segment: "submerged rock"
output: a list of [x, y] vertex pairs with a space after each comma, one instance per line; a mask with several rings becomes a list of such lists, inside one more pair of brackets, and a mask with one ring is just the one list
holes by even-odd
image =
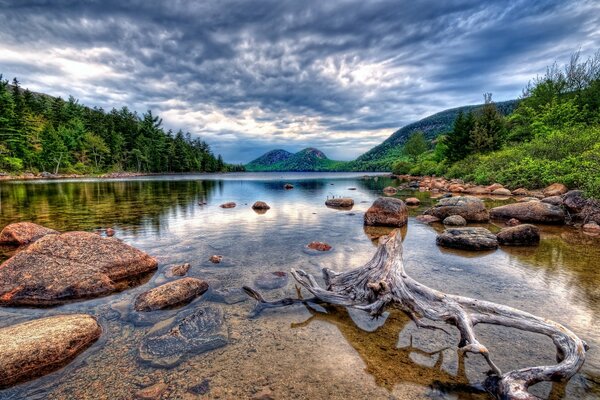
[[314, 250], [323, 251], [327, 251], [331, 250], [332, 247], [328, 244], [324, 242], [313, 241], [307, 245], [307, 247]]
[[195, 278], [188, 277], [169, 282], [154, 288], [141, 294], [136, 298], [134, 307], [136, 311], [153, 311], [187, 303], [206, 292], [208, 289], [208, 285], [205, 281]]
[[183, 276], [185, 276], [191, 267], [192, 266], [188, 263], [183, 263], [185, 264], [174, 265], [169, 267], [165, 274], [166, 277]]
[[227, 202], [222, 204], [221, 203], [220, 207], [226, 209], [230, 208], [234, 208], [236, 207], [236, 203], [234, 202]]
[[354, 202], [352, 198], [333, 198], [331, 199], [327, 199], [325, 203], [327, 207], [338, 208], [352, 208], [354, 204]]
[[404, 202], [400, 199], [388, 197], [379, 197], [367, 211], [364, 216], [364, 224], [370, 226], [393, 226], [400, 227], [406, 225], [408, 218], [408, 210]]
[[464, 228], [449, 228], [437, 237], [436, 242], [439, 246], [469, 250], [487, 250], [496, 249], [498, 246], [498, 241], [495, 235], [485, 228], [475, 227], [466, 227]]
[[255, 286], [262, 289], [268, 290], [280, 288], [286, 286], [288, 282], [288, 273], [281, 271], [276, 271], [274, 272], [269, 272], [263, 273], [257, 276], [254, 281]]
[[429, 224], [433, 223], [441, 221], [440, 220], [440, 219], [431, 215], [420, 215], [415, 217], [416, 220], [423, 223]]
[[389, 186], [383, 189], [383, 193], [387, 195], [393, 195], [397, 193], [397, 189], [393, 187]]
[[0, 388], [5, 388], [20, 382], [32, 379], [46, 374], [61, 368], [86, 349], [100, 337], [102, 329], [94, 317], [84, 314], [73, 314], [42, 318], [10, 326], [0, 329]]
[[256, 201], [252, 206], [253, 209], [256, 210], [266, 210], [270, 209], [270, 206], [266, 203], [262, 201]]
[[223, 256], [221, 255], [212, 255], [209, 259], [209, 261], [216, 264], [221, 262], [223, 258]]
[[451, 215], [459, 215], [469, 222], [487, 222], [489, 219], [489, 213], [485, 207], [484, 202], [480, 199], [470, 196], [457, 196], [455, 197], [443, 198], [433, 207], [425, 211], [425, 214], [434, 216], [442, 220]]
[[187, 357], [225, 346], [229, 342], [228, 333], [224, 318], [223, 312], [220, 307], [209, 305], [204, 305], [195, 308], [184, 310], [178, 313], [170, 324], [151, 329], [149, 334], [142, 339], [138, 351], [139, 356], [141, 360], [157, 367], [169, 368], [178, 364]]
[[0, 245], [24, 245], [35, 241], [48, 234], [57, 234], [60, 232], [29, 222], [20, 222], [7, 225], [0, 233]]
[[564, 224], [565, 220], [565, 214], [561, 207], [538, 201], [529, 201], [527, 202], [520, 202], [497, 207], [491, 209], [490, 214], [492, 218], [503, 219], [508, 219], [515, 218], [523, 222], [551, 223], [552, 224]]
[[132, 282], [139, 279], [157, 268], [157, 261], [145, 253], [113, 238], [102, 238], [96, 234], [85, 232], [67, 232], [69, 233], [47, 235], [38, 240], [0, 265], [0, 305], [9, 306], [23, 305], [36, 306], [45, 306], [58, 304], [71, 300], [101, 296], [129, 287]]
[[295, 187], [291, 184], [287, 183], [283, 185], [284, 189], [289, 190], [294, 188]]
[[443, 220], [443, 224], [449, 226], [458, 226], [458, 227], [467, 225], [467, 222], [462, 216], [458, 215], [452, 215], [447, 217]]
[[522, 246], [528, 246], [537, 245], [540, 240], [540, 231], [536, 226], [529, 224], [521, 224], [519, 225], [502, 229], [497, 235], [498, 241], [501, 245]]
[[135, 399], [146, 400], [155, 400], [159, 399], [168, 387], [164, 382], [159, 382], [157, 383], [142, 389], [138, 390], [135, 394]]

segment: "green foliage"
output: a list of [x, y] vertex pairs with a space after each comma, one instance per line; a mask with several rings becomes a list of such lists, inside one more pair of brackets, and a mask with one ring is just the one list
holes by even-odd
[[401, 175], [408, 174], [413, 164], [409, 163], [410, 162], [399, 160], [401, 161], [396, 162], [393, 167], [392, 169], [392, 173], [397, 175]]
[[162, 120], [150, 111], [140, 116], [124, 107], [119, 110], [113, 109], [109, 112], [96, 108], [85, 107], [72, 97], [68, 101], [40, 94], [35, 94], [21, 88], [19, 83], [15, 78], [10, 86], [0, 75], [0, 170], [9, 172], [42, 171], [77, 173], [96, 173], [107, 171], [129, 170], [144, 172], [174, 172], [243, 170], [242, 166], [226, 165], [220, 156], [215, 157], [206, 142], [180, 131], [173, 135], [171, 131], [166, 132], [161, 126]]
[[418, 131], [413, 133], [412, 133], [403, 147], [403, 152], [412, 160], [416, 160], [418, 156], [428, 150], [429, 144], [424, 136], [423, 132]]

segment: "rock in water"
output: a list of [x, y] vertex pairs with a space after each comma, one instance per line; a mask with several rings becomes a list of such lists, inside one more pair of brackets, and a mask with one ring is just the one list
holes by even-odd
[[166, 368], [177, 365], [188, 356], [198, 354], [224, 346], [228, 343], [228, 331], [224, 321], [224, 316], [221, 308], [210, 305], [204, 305], [192, 309], [184, 310], [177, 314], [171, 324], [151, 331], [148, 335], [143, 338], [139, 348], [139, 355], [140, 359], [154, 366]]
[[527, 202], [520, 202], [497, 207], [491, 209], [490, 214], [492, 218], [503, 219], [508, 219], [515, 218], [523, 222], [549, 223], [558, 224], [565, 224], [565, 214], [562, 208], [550, 204], [537, 201], [529, 201]]
[[29, 222], [20, 222], [7, 225], [0, 233], [0, 244], [7, 245], [24, 245], [35, 241], [48, 234], [57, 234], [60, 232]]
[[307, 247], [314, 250], [323, 251], [327, 251], [331, 250], [332, 247], [328, 244], [324, 242], [313, 241], [307, 245]]
[[405, 204], [406, 204], [410, 206], [416, 206], [420, 205], [420, 201], [419, 199], [414, 197], [410, 197], [410, 198], [405, 199]]
[[256, 201], [252, 206], [253, 209], [256, 210], [266, 210], [270, 209], [270, 206], [266, 203], [262, 201]]
[[443, 224], [449, 226], [466, 226], [467, 222], [462, 216], [458, 215], [452, 215], [447, 217], [443, 220]]
[[263, 273], [257, 276], [254, 281], [255, 286], [259, 288], [267, 290], [280, 288], [286, 286], [288, 282], [288, 273], [281, 271], [276, 271], [274, 272], [269, 272]]
[[487, 250], [496, 249], [498, 246], [498, 241], [495, 235], [485, 228], [475, 227], [468, 227], [464, 228], [451, 228], [447, 229], [437, 237], [436, 242], [439, 246], [469, 250]]
[[234, 202], [228, 202], [221, 204], [220, 207], [225, 209], [232, 208], [236, 207], [236, 203]]
[[145, 253], [113, 238], [102, 238], [94, 233], [82, 232], [70, 232], [61, 234], [46, 235], [15, 255], [0, 266], [0, 305], [7, 306], [27, 305], [32, 306], [44, 306], [60, 304], [70, 300], [102, 296], [129, 286], [131, 282], [138, 279], [157, 268], [157, 261]]
[[354, 202], [352, 198], [333, 198], [331, 199], [327, 199], [325, 203], [327, 207], [338, 208], [352, 208], [354, 204]]
[[287, 183], [283, 185], [284, 189], [289, 190], [294, 188], [295, 187], [291, 184]]
[[387, 195], [393, 195], [397, 193], [397, 189], [393, 187], [389, 186], [383, 189], [383, 193]]
[[461, 215], [466, 221], [473, 222], [487, 222], [489, 219], [489, 214], [482, 200], [472, 196], [457, 196], [455, 197], [443, 198], [433, 207], [425, 211], [425, 214], [431, 215], [443, 220], [449, 216], [454, 215]]
[[0, 329], [0, 366], [0, 388], [5, 388], [20, 382], [32, 379], [46, 374], [61, 368], [86, 349], [101, 336], [101, 328], [95, 318], [89, 315], [80, 314], [54, 316], [38, 319], [6, 327]]
[[221, 255], [212, 255], [209, 259], [209, 261], [215, 264], [217, 264], [221, 262], [223, 258], [223, 256]]
[[493, 196], [494, 195], [507, 196], [511, 196], [512, 194], [513, 193], [509, 190], [505, 188], [498, 188], [492, 191]]
[[209, 286], [205, 281], [195, 278], [188, 277], [166, 283], [141, 294], [136, 299], [134, 307], [136, 311], [153, 311], [187, 303], [206, 292]]
[[406, 225], [408, 218], [408, 209], [404, 202], [400, 199], [388, 197], [379, 197], [367, 211], [364, 216], [364, 224], [370, 226], [391, 226], [400, 227]]
[[536, 226], [529, 224], [521, 224], [515, 226], [502, 229], [497, 235], [498, 241], [501, 245], [524, 246], [528, 246], [537, 245], [540, 240], [540, 234], [539, 230]]
[[170, 266], [166, 272], [165, 275], [167, 277], [181, 276], [185, 276], [191, 267], [192, 266], [188, 263], [183, 263], [185, 264], [174, 265]]
[[568, 209], [568, 211], [574, 214], [577, 214], [584, 210], [584, 209], [588, 203], [587, 199], [584, 196], [582, 191], [578, 190], [572, 190], [562, 195], [562, 197], [564, 206]]

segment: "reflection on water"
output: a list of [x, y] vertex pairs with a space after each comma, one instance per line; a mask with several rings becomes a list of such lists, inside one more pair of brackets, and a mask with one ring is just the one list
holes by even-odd
[[[59, 230], [91, 230], [101, 227], [114, 227], [119, 238], [159, 258], [159, 271], [145, 284], [108, 297], [69, 304], [50, 309], [0, 309], [0, 326], [57, 313], [86, 312], [97, 316], [104, 327], [103, 339], [61, 372], [0, 392], [0, 398], [128, 399], [139, 389], [160, 381], [168, 384], [162, 398], [249, 398], [266, 391], [274, 398], [429, 398], [484, 399], [488, 397], [471, 384], [484, 380], [487, 367], [477, 356], [460, 360], [455, 351], [456, 335], [418, 329], [403, 314], [392, 311], [383, 325], [336, 307], [316, 312], [300, 305], [287, 309], [269, 310], [256, 319], [247, 318], [254, 304], [238, 294], [240, 286], [252, 284], [258, 274], [300, 268], [317, 275], [323, 266], [342, 271], [355, 268], [371, 258], [377, 237], [390, 231], [386, 228], [363, 228], [362, 215], [385, 186], [399, 184], [387, 178], [369, 179], [353, 174], [282, 174], [272, 173], [139, 178], [131, 180], [6, 183], [0, 184], [0, 226], [27, 219]], [[443, 227], [422, 224], [412, 218], [434, 202], [426, 192], [399, 192], [396, 197], [418, 197], [423, 205], [410, 208], [409, 226], [403, 229], [407, 270], [416, 279], [441, 290], [504, 303], [565, 323], [592, 346], [583, 371], [567, 385], [540, 386], [535, 393], [552, 398], [598, 398], [600, 334], [596, 330], [600, 308], [598, 268], [600, 241], [569, 228], [543, 227], [539, 248], [505, 248], [481, 254], [437, 248], [434, 235]], [[231, 342], [224, 348], [194, 356], [172, 369], [156, 369], [140, 363], [136, 352], [144, 335], [153, 328], [130, 309], [136, 295], [169, 279], [163, 274], [169, 264], [187, 262], [193, 265], [188, 275], [208, 280], [210, 292], [183, 308], [192, 308], [203, 302], [217, 303], [225, 312]], [[483, 326], [476, 329], [502, 369], [554, 362], [554, 349], [546, 338], [509, 329]], [[353, 197], [355, 204], [351, 210], [327, 208], [324, 203], [328, 196]], [[286, 287], [264, 292], [270, 298], [296, 295], [292, 279]], [[325, 241], [334, 248], [329, 252], [309, 252], [305, 246], [312, 241]], [[250, 206], [259, 199], [272, 207], [264, 213], [256, 213]], [[169, 310], [151, 318], [172, 318], [179, 310]], [[224, 255], [222, 264], [213, 264], [207, 259], [214, 254]], [[236, 209], [220, 209], [220, 203], [236, 201]], [[0, 257], [7, 258], [13, 249], [0, 249]], [[284, 183], [293, 183], [294, 190], [283, 190]], [[500, 204], [502, 200], [486, 200], [489, 206]], [[498, 230], [492, 223], [486, 227]]]

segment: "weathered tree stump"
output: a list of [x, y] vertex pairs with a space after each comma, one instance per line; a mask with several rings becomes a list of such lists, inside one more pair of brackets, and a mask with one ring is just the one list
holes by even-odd
[[[537, 399], [527, 391], [530, 386], [543, 381], [565, 382], [578, 372], [585, 360], [587, 344], [568, 329], [560, 324], [508, 306], [461, 296], [444, 293], [428, 287], [412, 279], [405, 271], [402, 256], [402, 240], [400, 230], [395, 230], [388, 236], [381, 237], [378, 249], [372, 259], [365, 265], [349, 272], [337, 273], [328, 269], [323, 269], [325, 288], [321, 287], [313, 276], [301, 270], [290, 270], [299, 284], [315, 296], [304, 300], [298, 288], [298, 298], [286, 298], [275, 301], [266, 301], [260, 293], [249, 287], [244, 287], [245, 292], [258, 301], [254, 313], [258, 314], [265, 308], [280, 307], [300, 303], [325, 303], [365, 310], [375, 317], [382, 314], [386, 307], [395, 307], [407, 314], [419, 328], [438, 329], [422, 320], [442, 321], [458, 328], [461, 338], [458, 344], [459, 356], [468, 353], [482, 354], [491, 370], [483, 385], [497, 399]], [[557, 349], [557, 365], [538, 366], [502, 372], [492, 360], [487, 348], [478, 341], [473, 328], [478, 324], [493, 324], [545, 335], [552, 339]]]

